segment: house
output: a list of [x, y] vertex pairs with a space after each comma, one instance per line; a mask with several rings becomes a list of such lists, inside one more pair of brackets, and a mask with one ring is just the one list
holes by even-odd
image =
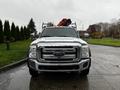
[[78, 31], [81, 38], [89, 37], [89, 35], [88, 31], [82, 30], [78, 30], [77, 33]]

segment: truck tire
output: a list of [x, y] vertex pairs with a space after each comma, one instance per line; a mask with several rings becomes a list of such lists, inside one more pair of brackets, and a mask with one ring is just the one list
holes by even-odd
[[87, 76], [89, 73], [90, 68], [91, 64], [91, 58], [90, 61], [88, 68], [82, 71], [81, 71], [80, 75], [85, 76]]
[[87, 76], [89, 73], [89, 69], [90, 68], [86, 69], [82, 71], [81, 71], [80, 75], [83, 76]]
[[39, 75], [38, 71], [32, 70], [34, 69], [29, 68], [29, 72], [32, 77], [37, 77]]

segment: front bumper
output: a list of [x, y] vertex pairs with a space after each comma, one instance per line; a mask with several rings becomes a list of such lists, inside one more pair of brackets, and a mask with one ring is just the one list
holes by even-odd
[[79, 61], [81, 62], [71, 63], [41, 63], [36, 60], [32, 59], [30, 59], [28, 60], [28, 64], [29, 68], [31, 68], [37, 71], [42, 72], [72, 72], [79, 71], [79, 72], [84, 70], [90, 67], [91, 59], [89, 58], [90, 59], [86, 59]]

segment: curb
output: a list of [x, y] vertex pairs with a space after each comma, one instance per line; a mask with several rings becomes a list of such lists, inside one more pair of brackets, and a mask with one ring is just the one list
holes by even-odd
[[90, 45], [94, 45], [105, 46], [111, 47], [120, 48], [120, 46], [116, 46], [108, 45], [96, 44], [87, 43]]
[[2, 67], [1, 69], [0, 67], [0, 73], [4, 71], [10, 70], [11, 69], [22, 64], [26, 62], [28, 58], [25, 58], [21, 60], [7, 65]]

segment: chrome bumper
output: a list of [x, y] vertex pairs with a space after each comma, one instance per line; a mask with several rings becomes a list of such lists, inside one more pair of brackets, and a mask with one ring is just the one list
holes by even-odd
[[28, 60], [29, 66], [29, 68], [31, 68], [37, 71], [42, 72], [70, 72], [79, 71], [79, 72], [88, 68], [90, 64], [91, 60], [92, 59], [86, 59], [79, 61], [81, 62], [71, 63], [41, 63], [36, 60], [32, 59], [30, 59]]

